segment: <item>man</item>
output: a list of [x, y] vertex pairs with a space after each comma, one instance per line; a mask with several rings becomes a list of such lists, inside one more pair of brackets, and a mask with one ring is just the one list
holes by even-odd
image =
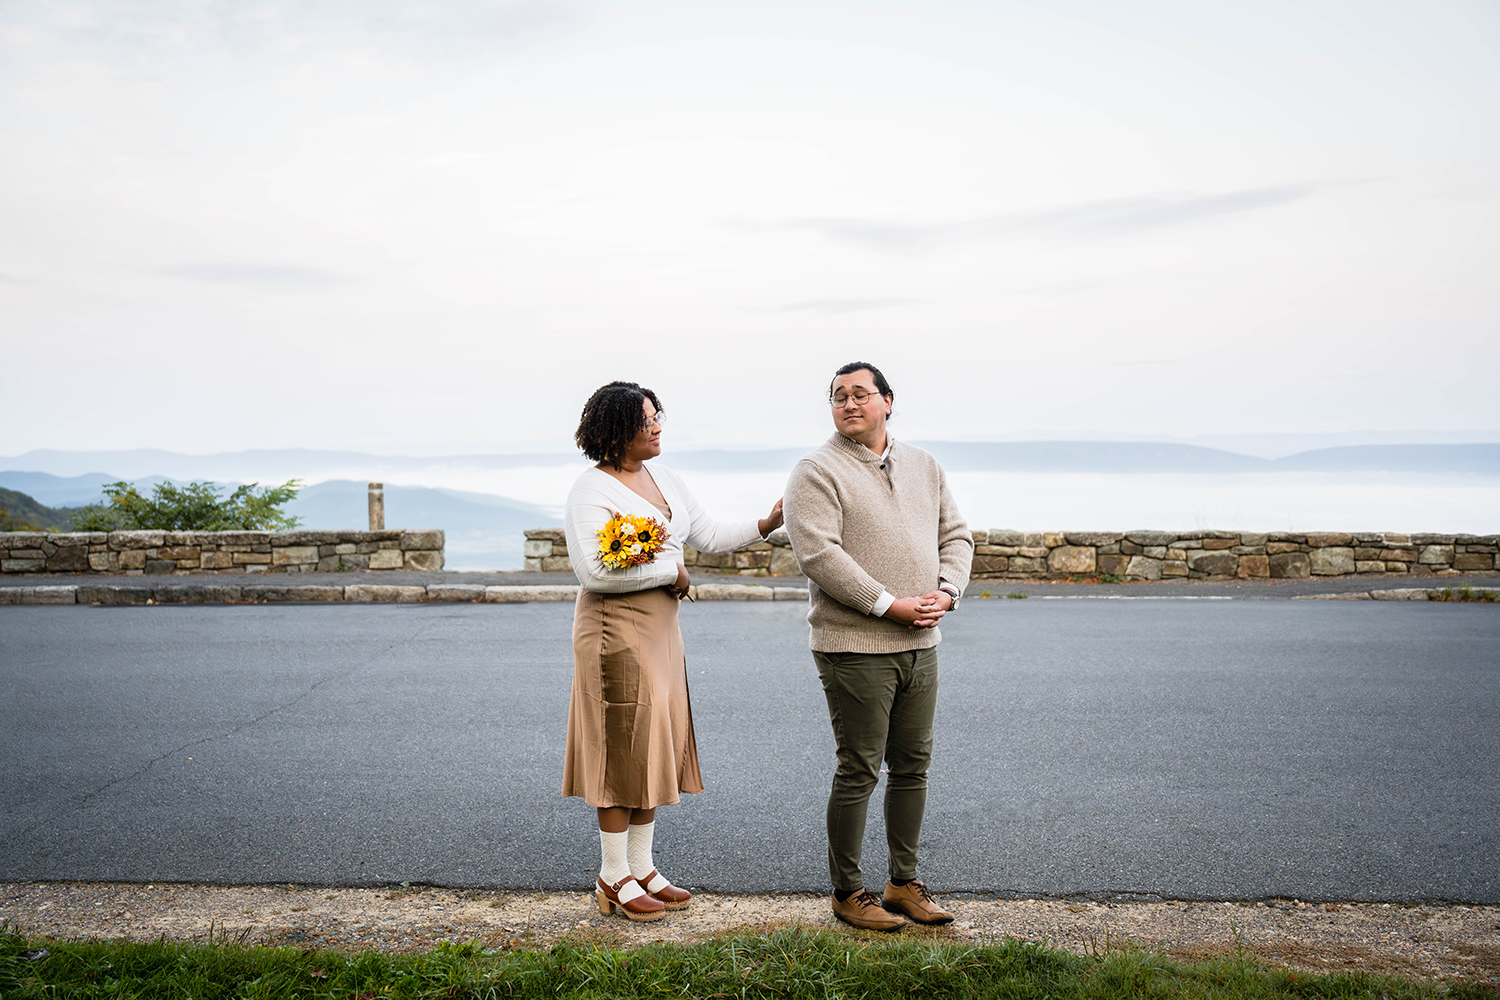
[[[828, 442], [799, 461], [791, 475], [785, 495], [786, 526], [800, 569], [809, 578], [811, 646], [827, 701], [837, 749], [837, 763], [827, 814], [834, 915], [857, 927], [895, 931], [909, 919], [932, 925], [954, 920], [916, 877], [919, 834], [924, 816], [938, 678], [938, 622], [956, 607], [970, 572], [974, 543], [935, 458], [921, 449], [891, 440], [886, 430], [895, 396], [882, 373], [873, 365], [859, 361], [839, 368], [829, 390], [835, 433]], [[889, 764], [884, 807], [889, 851], [889, 880], [881, 897], [865, 889], [859, 861], [869, 799], [883, 759]]]

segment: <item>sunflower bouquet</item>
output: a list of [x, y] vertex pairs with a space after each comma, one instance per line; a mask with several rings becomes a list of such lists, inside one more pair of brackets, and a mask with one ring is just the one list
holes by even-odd
[[598, 531], [600, 561], [607, 569], [620, 569], [652, 563], [670, 536], [664, 526], [656, 518], [617, 513]]

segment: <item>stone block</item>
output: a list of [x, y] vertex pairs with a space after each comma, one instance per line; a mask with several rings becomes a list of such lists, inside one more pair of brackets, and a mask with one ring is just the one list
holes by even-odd
[[331, 555], [321, 556], [315, 568], [316, 572], [324, 573], [329, 572], [336, 572], [340, 571], [341, 561], [341, 557], [336, 555]]
[[1096, 561], [1098, 573], [1122, 576], [1126, 574], [1131, 557], [1121, 554], [1098, 554]]
[[165, 545], [157, 549], [157, 559], [168, 559], [180, 561], [185, 560], [198, 560], [201, 556], [201, 547], [197, 545]]
[[[1272, 553], [1268, 558], [1270, 577], [1277, 579], [1306, 579], [1310, 574], [1310, 561], [1308, 555], [1299, 551]], [[1271, 542], [1266, 546], [1269, 550]]]
[[1162, 575], [1163, 560], [1143, 555], [1130, 556], [1124, 575], [1130, 577], [1151, 580], [1159, 580]]
[[55, 551], [46, 561], [46, 569], [51, 572], [82, 572], [88, 570], [88, 551], [87, 546], [72, 545], [64, 547], [58, 547]]
[[1008, 570], [1013, 573], [1034, 574], [1045, 572], [1046, 564], [1043, 558], [1021, 556], [1010, 557]]
[[380, 549], [370, 554], [368, 566], [369, 570], [395, 570], [403, 568], [404, 560], [403, 555], [399, 549]]
[[486, 586], [477, 584], [438, 584], [427, 586], [427, 601], [447, 601], [466, 602], [481, 601], [485, 600]]
[[552, 556], [554, 543], [550, 540], [526, 539], [523, 543], [523, 557], [530, 558], [540, 558]]
[[444, 563], [444, 557], [442, 551], [420, 550], [405, 552], [405, 563], [404, 568], [409, 571], [436, 572], [441, 571]]
[[401, 548], [399, 539], [384, 539], [376, 542], [376, 551], [385, 550], [397, 551]]
[[1465, 553], [1456, 555], [1452, 564], [1454, 569], [1462, 571], [1489, 570], [1495, 568], [1495, 556], [1482, 553]]
[[41, 548], [18, 548], [9, 550], [9, 558], [14, 559], [29, 559], [46, 561], [47, 556], [47, 552]]
[[1267, 541], [1267, 533], [1246, 533], [1242, 532], [1239, 536], [1239, 544], [1243, 546], [1256, 547], [1262, 547], [1266, 545]]
[[1426, 533], [1412, 534], [1410, 544], [1417, 547], [1430, 546], [1452, 546], [1456, 540], [1456, 535], [1445, 535]]
[[355, 602], [419, 602], [426, 598], [426, 588], [421, 586], [377, 585], [351, 585], [343, 588], [343, 600]]
[[1252, 555], [1267, 555], [1264, 545], [1254, 546], [1238, 545], [1229, 550], [1236, 554], [1241, 556]]
[[110, 568], [109, 553], [92, 553], [88, 556], [89, 566], [90, 570], [94, 572], [109, 572]]
[[425, 551], [440, 550], [444, 548], [445, 540], [444, 532], [440, 530], [414, 530], [403, 532], [400, 541], [400, 548], [405, 551]]
[[1307, 538], [1307, 545], [1312, 548], [1348, 547], [1353, 540], [1350, 534], [1344, 533], [1308, 533]]
[[1270, 577], [1269, 556], [1265, 555], [1241, 555], [1236, 575], [1241, 578], [1266, 578]]
[[1301, 551], [1301, 547], [1298, 543], [1290, 542], [1269, 541], [1265, 544], [1265, 548], [1268, 555], [1275, 555], [1283, 553], [1297, 552]]
[[1096, 547], [1096, 553], [1101, 556], [1106, 555], [1116, 555], [1123, 554], [1121, 546], [1126, 543], [1117, 542]]
[[2, 559], [0, 563], [0, 572], [13, 573], [31, 573], [44, 572], [46, 568], [46, 561], [42, 559]]
[[1384, 573], [1384, 562], [1376, 560], [1362, 560], [1356, 559], [1354, 564], [1356, 573], [1366, 574], [1373, 573]]
[[[293, 585], [254, 585], [241, 587], [241, 598], [246, 601], [271, 603], [292, 602], [336, 602], [345, 600], [345, 588], [336, 586], [295, 584]], [[394, 589], [410, 589], [425, 593], [423, 587]], [[388, 589], [373, 587], [369, 589]]]
[[1172, 544], [1179, 536], [1175, 533], [1150, 530], [1131, 530], [1124, 533], [1126, 540], [1142, 546], [1166, 546]]
[[1049, 572], [1056, 574], [1091, 574], [1096, 572], [1096, 555], [1093, 547], [1083, 546], [1060, 545], [1051, 548], [1047, 560]]
[[1301, 544], [1305, 544], [1306, 540], [1306, 536], [1301, 534], [1281, 532], [1271, 532], [1266, 535], [1267, 542]]
[[297, 546], [273, 547], [271, 564], [277, 566], [284, 566], [308, 564], [315, 564], [319, 558], [317, 545], [311, 546]]
[[1372, 599], [1388, 601], [1428, 601], [1430, 597], [1430, 590], [1423, 588], [1392, 588], [1377, 590], [1370, 592]]
[[1140, 555], [1144, 553], [1144, 548], [1136, 543], [1125, 540], [1120, 543], [1120, 550], [1122, 554], [1131, 555]]
[[238, 585], [204, 584], [162, 584], [152, 588], [153, 600], [159, 604], [175, 603], [192, 604], [217, 603], [235, 603], [241, 599], [241, 589]]
[[144, 568], [145, 575], [169, 575], [176, 571], [179, 565], [174, 561], [160, 560], [147, 558]]
[[200, 567], [206, 570], [227, 569], [233, 566], [233, 553], [215, 551], [202, 553], [200, 560]]
[[1017, 547], [1026, 544], [1025, 535], [1018, 531], [1007, 529], [990, 529], [987, 533], [987, 542], [992, 545], [1003, 545]]
[[[235, 552], [231, 554], [233, 565], [239, 566], [246, 565], [270, 565], [272, 558], [271, 553], [245, 552]], [[122, 553], [121, 557], [122, 565], [125, 557], [128, 553]]]
[[1045, 559], [1049, 551], [1045, 546], [1024, 546], [1016, 549], [1016, 554], [1022, 557], [1033, 559]]
[[1010, 567], [1011, 559], [1001, 556], [975, 556], [971, 565], [971, 574], [996, 574], [1006, 572]]
[[118, 550], [117, 565], [121, 571], [144, 570], [147, 554], [145, 549], [126, 549]]
[[534, 540], [543, 540], [566, 543], [566, 533], [564, 528], [553, 527], [553, 528], [532, 529], [524, 531], [524, 538]]
[[115, 585], [103, 585], [97, 586], [81, 585], [77, 588], [76, 599], [78, 604], [121, 605], [144, 605], [153, 602], [153, 588], [145, 586]]
[[45, 533], [37, 532], [7, 532], [0, 534], [0, 549], [33, 549], [40, 550], [46, 537]]
[[1404, 533], [1397, 533], [1387, 532], [1382, 535], [1383, 544], [1392, 547], [1406, 547], [1411, 545], [1411, 535]]
[[971, 530], [971, 539], [976, 546], [986, 544], [988, 540], [988, 530]]
[[1407, 563], [1401, 562], [1385, 562], [1384, 564], [1386, 573], [1407, 573], [1409, 568]]
[[1182, 548], [1170, 547], [1165, 550], [1165, 559], [1171, 561], [1181, 561], [1185, 562], [1187, 558], [1187, 550]]
[[1420, 550], [1418, 561], [1423, 564], [1433, 566], [1449, 565], [1453, 562], [1454, 554], [1454, 546], [1450, 544], [1427, 544]]
[[1379, 558], [1379, 548], [1364, 546], [1356, 546], [1354, 549], [1354, 557], [1356, 561], [1365, 560], [1373, 560]]
[[118, 531], [110, 533], [108, 543], [111, 548], [117, 550], [134, 550], [155, 548], [164, 544], [164, 533], [149, 531]]
[[70, 585], [43, 585], [38, 586], [7, 588], [0, 588], [0, 603], [12, 603], [30, 605], [70, 605], [76, 603], [76, 595], [77, 587]]
[[484, 601], [490, 603], [515, 603], [576, 601], [580, 587], [576, 586], [556, 585], [540, 585], [536, 586], [486, 586]]
[[376, 541], [362, 541], [354, 544], [356, 544], [356, 552], [360, 554], [368, 555], [380, 550], [380, 544]]
[[1203, 549], [1189, 552], [1187, 563], [1191, 572], [1217, 576], [1231, 576], [1237, 573], [1239, 562], [1239, 557], [1228, 551]]
[[1202, 540], [1202, 548], [1205, 550], [1226, 550], [1234, 548], [1238, 543], [1238, 538], [1206, 538]]
[[1041, 535], [1041, 546], [1050, 549], [1061, 547], [1065, 545], [1066, 541], [1061, 533], [1043, 532]]
[[1419, 564], [1412, 564], [1408, 566], [1408, 574], [1414, 577], [1429, 577], [1434, 575], [1433, 567]]
[[1405, 562], [1415, 562], [1419, 559], [1417, 550], [1408, 548], [1388, 548], [1379, 551], [1377, 558], [1384, 560], [1391, 560]]
[[1124, 537], [1122, 533], [1096, 532], [1070, 532], [1063, 532], [1063, 537], [1069, 545], [1082, 547], [1086, 546], [1093, 547], [1117, 543]]
[[1022, 534], [1022, 540], [1021, 545], [1025, 547], [1038, 548], [1046, 548], [1045, 535], [1039, 532], [1031, 532]]
[[523, 565], [523, 571], [530, 572], [541, 572], [541, 558], [525, 558]]
[[758, 585], [708, 583], [695, 585], [692, 589], [693, 598], [700, 601], [768, 601], [774, 599], [774, 588]]
[[572, 567], [570, 557], [566, 555], [557, 555], [541, 560], [543, 572], [572, 572]]
[[341, 542], [333, 545], [333, 554], [342, 555], [354, 554], [357, 550], [357, 544], [350, 542]]
[[1355, 572], [1355, 562], [1352, 548], [1340, 546], [1316, 547], [1309, 553], [1311, 575], [1330, 576], [1351, 574]]
[[1148, 558], [1159, 560], [1165, 560], [1167, 557], [1168, 549], [1164, 546], [1144, 546], [1140, 554]]
[[800, 575], [800, 569], [792, 549], [788, 546], [778, 546], [773, 550], [769, 569], [773, 576], [795, 576]]
[[1161, 573], [1162, 577], [1185, 577], [1189, 575], [1188, 567], [1186, 562], [1181, 560], [1170, 560], [1162, 562]]

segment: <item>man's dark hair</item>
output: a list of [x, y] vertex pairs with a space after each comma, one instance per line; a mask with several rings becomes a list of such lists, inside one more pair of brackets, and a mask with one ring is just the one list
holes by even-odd
[[635, 383], [615, 381], [601, 387], [593, 393], [585, 405], [574, 438], [578, 446], [588, 458], [598, 463], [608, 463], [617, 470], [621, 468], [629, 443], [646, 424], [643, 401], [649, 399], [660, 414], [664, 409], [654, 392]]
[[844, 365], [837, 370], [831, 380], [829, 393], [831, 398], [833, 386], [841, 376], [852, 374], [861, 370], [869, 370], [873, 377], [877, 391], [883, 397], [890, 396], [893, 402], [894, 394], [882, 372], [875, 366], [866, 362], [856, 361]]

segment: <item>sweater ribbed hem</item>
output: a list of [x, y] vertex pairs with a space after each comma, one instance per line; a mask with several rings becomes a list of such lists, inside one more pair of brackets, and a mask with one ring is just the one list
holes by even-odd
[[810, 640], [811, 651], [825, 653], [850, 653], [889, 654], [936, 647], [941, 641], [941, 633], [937, 627], [917, 630], [904, 629], [898, 634], [879, 634], [866, 630], [850, 630], [824, 628], [812, 629]]

